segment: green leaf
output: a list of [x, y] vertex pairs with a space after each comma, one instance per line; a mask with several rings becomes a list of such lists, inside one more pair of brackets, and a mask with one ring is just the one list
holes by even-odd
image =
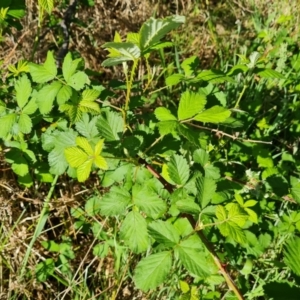
[[247, 242], [247, 238], [246, 240], [245, 234], [242, 229], [238, 224], [240, 224], [244, 223], [246, 218], [244, 214], [241, 214], [239, 210], [235, 207], [233, 208], [230, 216], [229, 217], [229, 212], [227, 217], [227, 212], [226, 212], [224, 207], [220, 205], [218, 205], [216, 209], [216, 215], [218, 219], [221, 223], [217, 225], [222, 235], [226, 237], [229, 236], [239, 243], [244, 244], [248, 243]]
[[285, 76], [284, 76], [278, 72], [274, 70], [270, 69], [266, 69], [260, 70], [262, 69], [257, 69], [255, 73], [263, 78], [272, 79], [285, 79]]
[[125, 57], [133, 61], [139, 58], [141, 53], [139, 48], [136, 44], [129, 42], [107, 42], [109, 43], [105, 43], [102, 47], [108, 49], [114, 49], [118, 55], [118, 56], [113, 55], [115, 56], [113, 57]]
[[30, 73], [34, 82], [39, 83], [44, 83], [54, 79], [57, 74], [57, 68], [56, 66], [54, 57], [52, 52], [48, 51], [47, 55], [47, 59], [43, 65], [33, 64], [35, 63], [29, 63], [29, 65]]
[[204, 70], [198, 74], [195, 81], [197, 81], [196, 82], [200, 80], [207, 81], [211, 83], [221, 83], [226, 82], [235, 83], [235, 80], [228, 76], [226, 74], [219, 70]]
[[178, 113], [178, 119], [181, 120], [190, 119], [203, 110], [206, 103], [206, 97], [204, 94], [192, 92], [187, 90], [183, 93], [182, 93], [179, 104]]
[[206, 165], [209, 160], [209, 156], [207, 152], [205, 150], [201, 149], [196, 149], [198, 150], [195, 150], [193, 154], [193, 158], [195, 162], [200, 164], [203, 168]]
[[43, 8], [45, 10], [46, 10], [50, 15], [54, 6], [54, 0], [38, 0], [38, 2], [39, 6]]
[[121, 56], [119, 57], [115, 57], [109, 58], [103, 61], [102, 64], [103, 67], [109, 67], [118, 65], [123, 63], [124, 62], [131, 61], [131, 58], [129, 57]]
[[36, 102], [38, 106], [41, 113], [44, 114], [48, 114], [52, 109], [54, 100], [58, 93], [62, 85], [59, 81], [55, 81], [48, 85], [45, 85], [38, 93], [36, 97]]
[[67, 82], [67, 83], [77, 91], [78, 91], [84, 88], [85, 85], [90, 83], [88, 76], [83, 72], [81, 71], [79, 71], [77, 72], [71, 76]]
[[15, 85], [16, 95], [16, 99], [19, 107], [22, 108], [26, 105], [31, 94], [32, 90], [30, 81], [26, 75], [22, 75], [22, 77], [18, 80], [16, 81]]
[[213, 180], [213, 179], [201, 176], [199, 176], [196, 180], [196, 185], [198, 192], [198, 200], [202, 208], [205, 208], [210, 202], [216, 190], [217, 186], [215, 180]]
[[172, 16], [164, 19], [162, 19], [164, 20], [151, 18], [143, 24], [139, 32], [140, 36], [140, 48], [142, 52], [149, 48], [153, 46], [163, 38], [166, 34], [175, 29], [185, 22], [185, 17], [183, 16]]
[[188, 181], [189, 177], [189, 167], [187, 162], [186, 159], [181, 156], [177, 155], [173, 155], [167, 165], [167, 169], [170, 179], [174, 182], [179, 185], [183, 185]]
[[151, 222], [148, 226], [148, 229], [151, 236], [158, 242], [162, 244], [167, 247], [173, 247], [178, 243], [180, 238], [178, 233], [174, 226], [168, 222], [165, 222], [161, 220]]
[[167, 251], [163, 251], [158, 253], [157, 253], [141, 259], [136, 268], [134, 274], [134, 278], [133, 278], [137, 288], [145, 292], [149, 290], [157, 287], [164, 282], [171, 270], [172, 262], [172, 256], [171, 252]]
[[61, 131], [57, 130], [52, 133], [51, 128], [45, 132], [42, 137], [42, 145], [44, 149], [49, 152], [48, 159], [50, 167], [50, 172], [55, 175], [59, 175], [63, 174], [68, 166], [64, 153], [65, 149], [71, 146], [75, 146], [75, 141], [77, 133], [71, 129], [65, 131]]
[[100, 95], [100, 91], [93, 89], [87, 89], [83, 91], [82, 96], [82, 101], [95, 101], [98, 97]]
[[71, 76], [75, 73], [79, 63], [80, 63], [81, 59], [80, 58], [73, 60], [72, 61], [72, 56], [70, 52], [65, 56], [63, 63], [62, 68], [63, 75], [66, 82], [67, 82], [70, 80]]
[[64, 104], [66, 102], [70, 99], [71, 99], [72, 93], [72, 88], [70, 86], [66, 85], [65, 85], [61, 87], [61, 88], [57, 94], [57, 103], [60, 105]]
[[12, 114], [8, 114], [0, 118], [0, 138], [4, 138], [11, 132], [12, 128], [16, 121], [16, 117], [17, 117], [15, 113], [10, 113]]
[[164, 107], [160, 107], [156, 108], [154, 113], [155, 113], [156, 118], [160, 121], [177, 121], [176, 117], [166, 108]]
[[289, 268], [298, 276], [300, 276], [300, 258], [299, 254], [300, 246], [300, 238], [298, 237], [294, 237], [287, 242], [284, 248], [284, 261]]
[[9, 163], [11, 164], [12, 169], [14, 173], [20, 176], [26, 176], [29, 172], [29, 168], [27, 160], [24, 157], [19, 149], [13, 148], [10, 151], [5, 154], [5, 160]]
[[31, 119], [28, 115], [23, 113], [24, 114], [20, 114], [18, 122], [20, 130], [21, 133], [27, 134], [31, 132], [32, 127], [32, 123]]
[[172, 134], [175, 133], [178, 125], [178, 122], [176, 121], [163, 121], [156, 124], [158, 128], [160, 135], [163, 136], [168, 134]]
[[206, 123], [206, 122], [211, 123], [219, 123], [223, 122], [229, 117], [231, 113], [230, 110], [220, 106], [214, 106], [200, 113], [193, 118], [194, 120]]
[[100, 208], [102, 214], [106, 216], [117, 216], [122, 214], [125, 212], [126, 208], [132, 200], [131, 201], [131, 196], [127, 190], [125, 189], [126, 188], [113, 186], [110, 190], [109, 192], [105, 193], [105, 194], [98, 204]]
[[196, 235], [193, 235], [187, 239], [182, 241], [175, 249], [178, 254], [180, 261], [183, 265], [189, 272], [192, 276], [196, 276], [202, 278], [204, 278], [210, 275], [216, 271], [216, 267], [212, 260], [206, 252], [200, 240]]
[[166, 203], [161, 199], [158, 196], [155, 192], [146, 186], [142, 186], [137, 184], [133, 186], [132, 191], [133, 202], [137, 207], [138, 205], [139, 209], [146, 213], [146, 215], [151, 217], [151, 218], [155, 219], [163, 215], [167, 208]]
[[121, 115], [117, 113], [113, 112], [107, 110], [106, 112], [105, 110], [105, 117], [101, 115], [98, 120], [96, 124], [97, 127], [101, 136], [103, 136], [106, 140], [107, 141], [115, 141], [120, 140], [120, 138], [123, 132], [123, 120]]
[[55, 263], [53, 259], [51, 258], [47, 258], [46, 260], [39, 263], [35, 266], [35, 275], [38, 281], [43, 282], [45, 282], [49, 276], [50, 276], [54, 273], [55, 269]]
[[36, 103], [35, 98], [32, 98], [25, 106], [22, 111], [25, 114], [30, 115], [34, 113], [35, 113], [35, 112], [38, 108], [37, 104]]
[[135, 211], [131, 211], [126, 217], [122, 224], [120, 231], [121, 238], [123, 239], [125, 244], [135, 253], [140, 253], [146, 251], [148, 247], [149, 243], [149, 239], [147, 231], [147, 224], [146, 220], [142, 217], [140, 213]]
[[168, 76], [165, 81], [167, 86], [172, 86], [177, 84], [181, 82], [185, 78], [183, 74], [173, 74], [169, 76]]
[[87, 138], [90, 141], [88, 142], [96, 143], [99, 139], [99, 133], [96, 126], [96, 123], [98, 119], [97, 117], [91, 118], [91, 121], [89, 116], [86, 112], [82, 117], [80, 121], [76, 122], [75, 126], [77, 131], [83, 136]]

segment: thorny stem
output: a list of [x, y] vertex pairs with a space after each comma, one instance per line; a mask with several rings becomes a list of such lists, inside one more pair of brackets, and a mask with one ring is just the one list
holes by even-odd
[[[200, 238], [206, 247], [209, 251], [214, 261], [218, 268], [220, 273], [222, 274], [225, 279], [228, 286], [234, 293], [239, 300], [244, 300], [244, 299], [241, 293], [237, 287], [229, 274], [226, 270], [210, 242], [207, 239], [203, 231], [197, 231], [197, 233]], [[174, 191], [174, 187], [170, 184], [159, 174], [143, 159], [139, 159], [139, 162], [145, 166], [164, 186], [169, 193], [171, 193]], [[192, 215], [188, 214], [181, 214], [182, 217], [186, 217], [192, 226], [193, 228], [197, 228], [197, 224]]]
[[191, 123], [186, 123], [189, 125], [196, 128], [207, 130], [211, 131], [223, 136], [226, 136], [234, 140], [239, 140], [245, 142], [255, 143], [268, 144], [272, 144], [272, 141], [266, 141], [256, 140], [248, 139], [238, 138], [237, 136], [231, 135], [222, 131], [218, 130], [219, 129], [214, 129], [207, 127], [198, 125]]
[[238, 108], [239, 104], [241, 99], [244, 94], [244, 93], [248, 86], [246, 85], [244, 85], [243, 88], [242, 92], [241, 92], [237, 101], [234, 107], [234, 108]]

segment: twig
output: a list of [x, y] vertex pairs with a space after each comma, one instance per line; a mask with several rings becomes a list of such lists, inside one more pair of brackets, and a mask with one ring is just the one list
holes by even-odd
[[[243, 296], [226, 270], [223, 265], [213, 247], [207, 239], [205, 235], [202, 231], [196, 231], [198, 235], [209, 251], [213, 258], [215, 263], [217, 266], [220, 272], [223, 276], [224, 277], [229, 288], [232, 290], [239, 300], [244, 300]], [[171, 193], [174, 191], [174, 187], [169, 183], [159, 174], [143, 159], [139, 159], [139, 162], [145, 166], [164, 186], [169, 193]], [[181, 216], [186, 217], [194, 229], [195, 228], [197, 227], [196, 221], [194, 219], [192, 215], [188, 214], [181, 214]]]
[[272, 141], [264, 141], [260, 140], [246, 139], [240, 138], [236, 136], [232, 135], [229, 134], [224, 132], [217, 129], [213, 129], [208, 127], [198, 125], [191, 123], [185, 123], [193, 127], [200, 129], [202, 129], [217, 133], [218, 134], [224, 136], [226, 136], [234, 140], [239, 140], [245, 142], [257, 143], [266, 144], [272, 144]]

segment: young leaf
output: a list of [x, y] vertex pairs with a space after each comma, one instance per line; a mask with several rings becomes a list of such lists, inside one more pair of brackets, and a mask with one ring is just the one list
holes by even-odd
[[161, 220], [151, 222], [148, 226], [149, 232], [152, 237], [158, 242], [162, 244], [167, 247], [173, 247], [178, 243], [180, 238], [179, 235], [173, 225], [168, 222], [165, 222]]
[[108, 193], [105, 194], [101, 200], [99, 200], [99, 206], [102, 214], [106, 216], [115, 216], [120, 215], [124, 213], [127, 206], [132, 200], [131, 196], [127, 190], [125, 189], [126, 188], [113, 186]]
[[47, 55], [47, 59], [43, 65], [33, 64], [35, 63], [29, 63], [29, 65], [30, 73], [34, 82], [39, 83], [44, 83], [54, 79], [57, 74], [57, 68], [56, 66], [54, 57], [52, 52], [48, 51]]
[[22, 111], [25, 114], [30, 115], [34, 113], [38, 108], [37, 104], [36, 103], [35, 98], [32, 98], [25, 106]]
[[20, 130], [21, 133], [27, 134], [31, 132], [32, 127], [32, 123], [31, 119], [28, 115], [23, 113], [24, 114], [20, 114], [18, 122]]
[[149, 239], [147, 231], [147, 225], [146, 220], [142, 217], [140, 213], [136, 211], [131, 211], [126, 217], [122, 224], [120, 231], [121, 238], [123, 239], [125, 244], [135, 253], [140, 253], [146, 251], [148, 247], [149, 243]]
[[132, 195], [134, 204], [139, 207], [142, 211], [146, 213], [146, 215], [151, 217], [151, 218], [155, 219], [162, 215], [166, 210], [167, 207], [165, 202], [161, 199], [158, 196], [155, 192], [146, 186], [142, 186], [137, 184], [133, 186], [132, 191]]
[[170, 272], [172, 264], [172, 255], [170, 251], [163, 251], [158, 253], [157, 253], [141, 259], [136, 268], [134, 274], [134, 281], [137, 287], [138, 288], [145, 292], [158, 286], [163, 283]]
[[31, 84], [27, 76], [26, 75], [22, 75], [22, 77], [15, 83], [16, 97], [17, 102], [19, 107], [22, 109], [26, 104], [27, 103], [32, 91]]
[[192, 92], [187, 90], [183, 93], [182, 93], [179, 104], [178, 113], [178, 119], [181, 120], [190, 119], [203, 110], [206, 103], [206, 97], [204, 94]]
[[205, 110], [197, 115], [193, 118], [194, 120], [206, 123], [206, 122], [211, 123], [219, 123], [223, 122], [229, 117], [231, 113], [230, 110], [220, 106], [214, 106], [210, 108], [206, 110]]
[[201, 176], [199, 176], [196, 180], [196, 185], [198, 192], [198, 200], [202, 208], [205, 208], [210, 202], [216, 190], [216, 184], [215, 180]]
[[177, 155], [173, 155], [167, 165], [167, 169], [170, 179], [179, 185], [183, 185], [188, 181], [189, 175], [189, 167], [187, 162], [186, 159], [181, 156]]
[[158, 128], [160, 135], [163, 136], [168, 134], [172, 134], [175, 133], [178, 125], [178, 122], [176, 121], [163, 121], [156, 124]]
[[71, 98], [72, 94], [72, 88], [70, 86], [66, 85], [65, 85], [61, 87], [61, 88], [57, 94], [57, 103], [60, 105], [64, 104], [66, 102]]
[[53, 259], [51, 258], [47, 258], [46, 260], [41, 262], [36, 265], [35, 270], [35, 275], [38, 281], [43, 282], [45, 282], [49, 276], [50, 276], [54, 273], [55, 269], [55, 263]]
[[164, 20], [151, 18], [143, 24], [139, 32], [140, 36], [140, 48], [143, 52], [149, 48], [153, 46], [163, 38], [166, 34], [175, 29], [185, 22], [185, 17], [183, 16], [172, 16], [164, 19], [162, 19]]

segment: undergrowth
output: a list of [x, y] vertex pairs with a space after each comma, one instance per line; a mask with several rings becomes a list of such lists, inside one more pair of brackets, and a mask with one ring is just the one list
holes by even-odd
[[[238, 2], [239, 9], [232, 10], [229, 20], [237, 18], [233, 31], [227, 32], [218, 22], [236, 1], [216, 5], [199, 1], [175, 4], [175, 14], [159, 18], [164, 1], [157, 5], [155, 14], [126, 34], [116, 30], [111, 41], [103, 43], [98, 53], [107, 53], [101, 62], [101, 72], [86, 62], [88, 52], [70, 51], [60, 60], [49, 48], [42, 62], [34, 57], [42, 54], [40, 37], [47, 22], [51, 31], [55, 33], [59, 24], [72, 31], [71, 21], [79, 26], [81, 20], [57, 19], [53, 1], [38, 1], [38, 9], [31, 12], [38, 15], [37, 35], [29, 56], [9, 64], [17, 46], [2, 60], [0, 102], [1, 180], [0, 218], [1, 299], [292, 299], [297, 299], [300, 291], [300, 244], [299, 117], [300, 63], [297, 15], [292, 14], [298, 3], [292, 0], [281, 14], [282, 4], [276, 1], [268, 9], [268, 18], [263, 18], [266, 5], [248, 6], [242, 1]], [[12, 0], [0, 5], [0, 38], [14, 34], [14, 27], [21, 29], [26, 9], [31, 4]], [[193, 53], [193, 45], [200, 45], [193, 38], [193, 20], [201, 11], [206, 13], [202, 28], [214, 49], [203, 61], [204, 52]], [[71, 2], [91, 9], [98, 5], [92, 1]], [[63, 32], [57, 46], [65, 46], [70, 34]], [[240, 19], [247, 11], [251, 24], [243, 27]], [[131, 4], [126, 1], [119, 4], [122, 9], [131, 9]], [[68, 9], [67, 3], [60, 2], [63, 8]], [[190, 12], [186, 16], [180, 15], [180, 11]], [[251, 34], [245, 32], [247, 27], [251, 28]]]

